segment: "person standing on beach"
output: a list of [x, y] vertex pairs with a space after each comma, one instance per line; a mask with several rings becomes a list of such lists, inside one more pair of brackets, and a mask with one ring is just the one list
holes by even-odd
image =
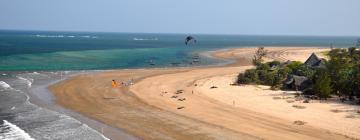
[[114, 88], [118, 86], [117, 82], [114, 80], [112, 80], [112, 87], [114, 87]]

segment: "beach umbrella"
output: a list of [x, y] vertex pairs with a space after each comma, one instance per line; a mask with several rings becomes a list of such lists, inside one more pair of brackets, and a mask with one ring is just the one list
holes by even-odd
[[196, 43], [196, 39], [195, 38], [191, 36], [187, 36], [185, 40], [185, 44], [187, 45], [191, 43]]

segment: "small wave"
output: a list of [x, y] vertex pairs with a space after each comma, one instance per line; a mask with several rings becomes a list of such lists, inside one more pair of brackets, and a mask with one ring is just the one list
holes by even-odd
[[36, 37], [43, 38], [74, 38], [78, 37], [85, 38], [99, 38], [96, 36], [88, 36], [90, 35], [81, 36], [67, 35], [41, 35], [37, 34], [39, 35], [35, 35]]
[[3, 89], [10, 89], [12, 87], [10, 85], [3, 81], [0, 81], [0, 87]]
[[157, 38], [133, 38], [133, 40], [138, 41], [148, 41], [146, 40], [155, 41], [159, 39]]
[[30, 72], [32, 73], [26, 73], [27, 78], [28, 77], [29, 77], [33, 78], [30, 80], [34, 81], [34, 79], [36, 79], [40, 77], [49, 77], [47, 78], [51, 77], [47, 74], [45, 73], [34, 72]]
[[2, 130], [4, 130], [4, 132], [0, 134], [0, 139], [13, 140], [23, 139], [26, 140], [34, 140], [30, 135], [23, 130], [17, 126], [5, 120], [3, 120], [3, 125], [1, 127]]
[[35, 79], [27, 78], [29, 79], [25, 78], [22, 77], [18, 76], [17, 75], [18, 79], [25, 81], [27, 84], [29, 89], [31, 87], [34, 80]]
[[[94, 132], [98, 134], [105, 140], [110, 140], [110, 139], [106, 137], [103, 133], [104, 132], [99, 132], [95, 130], [90, 128], [88, 125], [84, 124], [81, 125], [87, 129], [89, 129]], [[101, 131], [103, 131], [102, 129]]]
[[83, 35], [85, 36], [81, 36], [79, 37], [86, 38], [97, 38], [99, 37], [95, 36]]
[[41, 74], [37, 72], [35, 72], [31, 73], [35, 75]]
[[1, 75], [5, 76], [8, 75], [4, 73]]
[[26, 73], [27, 75], [33, 78], [35, 76], [46, 76], [46, 74], [44, 74], [37, 72], [32, 72], [30, 73]]
[[36, 35], [36, 37], [45, 38], [62, 38], [67, 36], [61, 35]]

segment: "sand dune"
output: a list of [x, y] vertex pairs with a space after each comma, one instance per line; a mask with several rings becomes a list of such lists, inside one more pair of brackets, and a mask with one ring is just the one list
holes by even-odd
[[[181, 139], [185, 140], [192, 139], [348, 139], [347, 136], [359, 138], [359, 118], [344, 118], [344, 113], [334, 113], [329, 110], [339, 108], [333, 104], [315, 103], [307, 104], [305, 109], [301, 110], [292, 107], [292, 103], [288, 103], [284, 100], [274, 100], [274, 96], [278, 97], [279, 91], [272, 91], [253, 86], [230, 86], [238, 73], [252, 67], [250, 61], [255, 49], [251, 48], [218, 51], [214, 56], [222, 58], [239, 60], [231, 66], [219, 67], [188, 68], [150, 69], [124, 70], [77, 76], [51, 86], [50, 90], [54, 93], [59, 104], [90, 117], [115, 127], [121, 128], [127, 132], [143, 139]], [[286, 59], [303, 61], [313, 52], [321, 52], [325, 49], [311, 48], [268, 48], [270, 51], [268, 59], [286, 60]], [[135, 85], [118, 88], [112, 88], [110, 83], [112, 79], [125, 81], [131, 79], [135, 79]], [[305, 121], [304, 125], [293, 124], [296, 121]], [[345, 106], [351, 108], [354, 106]]]

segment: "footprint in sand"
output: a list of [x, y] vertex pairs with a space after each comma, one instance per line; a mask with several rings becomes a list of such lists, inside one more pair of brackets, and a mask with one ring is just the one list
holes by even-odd
[[161, 95], [159, 96], [163, 96], [169, 92], [167, 92], [165, 91], [164, 93], [164, 91], [159, 94]]
[[185, 101], [187, 99], [185, 98], [180, 98], [182, 99], [178, 99], [178, 101]]
[[184, 90], [177, 90], [175, 94], [179, 94], [183, 93]]
[[298, 120], [296, 122], [295, 120], [293, 124], [298, 125], [305, 125], [306, 123], [306, 122]]

